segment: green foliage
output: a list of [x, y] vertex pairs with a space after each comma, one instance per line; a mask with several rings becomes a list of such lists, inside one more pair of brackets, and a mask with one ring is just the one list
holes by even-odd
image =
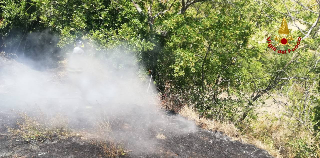
[[[173, 93], [183, 93], [189, 104], [195, 105], [198, 111], [204, 116], [222, 121], [230, 121], [236, 124], [241, 129], [256, 119], [255, 109], [257, 104], [264, 101], [266, 95], [276, 94], [283, 95], [293, 103], [286, 107], [287, 116], [291, 117], [295, 120], [294, 124], [301, 126], [316, 134], [319, 129], [319, 63], [319, 47], [320, 37], [318, 32], [320, 25], [316, 25], [310, 33], [309, 37], [304, 39], [297, 50], [289, 54], [280, 54], [268, 48], [266, 40], [269, 36], [274, 38], [284, 16], [291, 27], [298, 22], [304, 25], [306, 31], [291, 30], [291, 35], [296, 39], [304, 36], [318, 17], [314, 12], [320, 10], [315, 0], [310, 1], [302, 0], [300, 4], [293, 1], [267, 0], [232, 1], [218, 0], [211, 1], [201, 0], [189, 5], [184, 4], [182, 0], [161, 1], [141, 0], [128, 1], [124, 0], [84, 0], [78, 1], [56, 0], [8, 0], [10, 1], [0, 0], [0, 30], [1, 40], [0, 51], [4, 50], [13, 53], [17, 50], [26, 51], [22, 46], [27, 44], [27, 36], [31, 33], [47, 31], [58, 36], [58, 40], [53, 43], [64, 50], [74, 43], [75, 39], [84, 39], [101, 50], [123, 48], [136, 54], [140, 63], [152, 71], [152, 75], [158, 88], [163, 92], [167, 81], [171, 83]], [[299, 155], [301, 151], [310, 149], [301, 140], [294, 139], [292, 143], [296, 153], [303, 158], [311, 155]], [[46, 45], [53, 41], [41, 39]], [[291, 48], [279, 46], [279, 48]], [[290, 15], [286, 13], [291, 10]], [[291, 16], [296, 17], [295, 21]]]
[[320, 132], [320, 103], [319, 105], [320, 101], [320, 100], [313, 98], [316, 103], [317, 101], [317, 106], [314, 107], [312, 113], [313, 113], [313, 117], [312, 119], [314, 126], [313, 126], [315, 131]]
[[294, 153], [296, 153], [295, 157], [317, 157], [316, 152], [316, 146], [307, 144], [305, 140], [301, 139], [294, 139], [290, 141], [289, 140], [290, 147], [291, 145], [293, 149], [295, 149]]
[[[122, 42], [126, 42], [134, 51], [149, 50], [152, 48], [152, 44], [144, 39], [148, 39], [148, 28], [144, 17], [137, 13], [131, 2], [127, 1], [120, 1], [116, 2], [99, 0], [71, 1], [58, 0], [54, 1], [32, 0], [34, 1], [22, 0], [21, 2], [9, 1], [0, 1], [4, 4], [1, 8], [3, 21], [1, 25], [1, 33], [4, 37], [10, 35], [10, 30], [18, 30], [23, 33], [21, 34], [48, 29], [52, 32], [58, 33], [60, 38], [58, 46], [63, 47], [73, 43], [73, 41], [84, 36], [97, 42], [99, 46], [110, 47], [114, 47]], [[5, 39], [6, 42], [9, 39]]]

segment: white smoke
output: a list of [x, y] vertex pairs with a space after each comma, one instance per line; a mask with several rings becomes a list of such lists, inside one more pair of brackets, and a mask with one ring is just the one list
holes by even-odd
[[192, 132], [196, 130], [195, 124], [177, 116], [169, 118], [160, 109], [155, 88], [152, 83], [149, 91], [148, 89], [149, 77], [145, 74], [141, 73], [135, 57], [119, 51], [110, 53], [109, 57], [96, 57], [88, 54], [94, 54], [94, 52], [86, 52], [87, 55], [69, 55], [60, 68], [50, 69], [40, 71], [33, 69], [33, 65], [23, 63], [0, 57], [0, 108], [9, 110], [14, 109], [24, 111], [33, 115], [36, 111], [40, 111], [49, 117], [58, 114], [66, 116], [69, 122], [69, 127], [75, 129], [83, 129], [94, 130], [94, 125], [103, 119], [105, 119], [110, 122], [111, 129], [110, 136], [115, 140], [125, 143], [126, 147], [133, 149], [139, 152], [150, 152], [157, 144], [156, 134], [167, 132], [176, 134]]

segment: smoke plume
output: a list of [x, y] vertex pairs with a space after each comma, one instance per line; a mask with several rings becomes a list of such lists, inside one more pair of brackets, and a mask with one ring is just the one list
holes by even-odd
[[85, 130], [89, 132], [95, 133], [96, 125], [102, 121], [108, 122], [110, 127], [106, 135], [101, 137], [107, 137], [124, 144], [128, 148], [140, 152], [151, 152], [157, 145], [156, 135], [163, 133], [182, 134], [190, 132], [194, 132], [196, 128], [194, 124], [178, 116], [167, 116], [159, 107], [159, 102], [157, 98], [157, 92], [152, 83], [149, 88], [149, 76], [141, 71], [141, 66], [138, 65], [134, 56], [122, 52], [118, 50], [119, 51], [107, 52], [108, 56], [97, 56], [95, 51], [86, 51], [85, 54], [71, 54], [66, 55], [64, 60], [59, 61], [59, 67], [48, 69], [39, 68], [39, 64], [21, 57], [17, 60], [0, 57], [0, 109], [6, 111], [14, 109], [25, 112], [29, 114], [38, 115], [38, 112], [47, 116], [52, 117], [58, 114], [65, 116], [68, 121], [68, 125], [71, 129], [78, 130]]

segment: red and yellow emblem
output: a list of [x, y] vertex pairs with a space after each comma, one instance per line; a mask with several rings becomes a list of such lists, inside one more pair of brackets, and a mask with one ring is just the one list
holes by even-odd
[[293, 40], [292, 36], [288, 34], [290, 34], [290, 31], [289, 31], [287, 23], [285, 18], [283, 18], [281, 25], [281, 26], [278, 31], [279, 36], [277, 36], [275, 37], [275, 41], [279, 42], [278, 43], [276, 46], [276, 47], [280, 45], [287, 45], [292, 46], [292, 45], [288, 43]]
[[[279, 35], [274, 38], [276, 43], [274, 47], [272, 43], [271, 37], [267, 37], [268, 47], [274, 51], [278, 51], [278, 53], [285, 54], [295, 51], [299, 46], [300, 45], [301, 37], [298, 37], [297, 43], [294, 47], [295, 48], [285, 50], [281, 50], [277, 48], [280, 44], [280, 46], [284, 46], [289, 45], [287, 46], [293, 47], [289, 42], [294, 40], [293, 39], [292, 35], [290, 35], [290, 32], [288, 28], [287, 22], [285, 18], [283, 18], [281, 25], [278, 31], [278, 33]], [[280, 47], [283, 48], [285, 47]]]

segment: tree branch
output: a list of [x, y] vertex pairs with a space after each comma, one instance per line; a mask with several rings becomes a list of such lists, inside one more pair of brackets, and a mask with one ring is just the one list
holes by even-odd
[[139, 5], [138, 5], [132, 0], [131, 0], [133, 4], [139, 13], [143, 12], [142, 11], [142, 10]]
[[291, 19], [296, 27], [298, 28], [300, 32], [304, 35], [306, 35], [302, 29], [295, 23], [295, 19], [297, 19], [293, 17], [290, 12], [285, 2], [285, 0], [283, 0], [283, 4], [284, 4], [288, 14]]
[[[320, 12], [316, 21], [315, 21], [311, 27], [308, 32], [302, 39], [302, 40], [308, 37], [313, 29], [318, 23], [320, 18]], [[319, 4], [319, 9], [320, 7], [320, 2], [318, 1], [317, 1]]]
[[210, 43], [208, 47], [208, 48], [202, 63], [202, 79], [201, 77], [202, 83], [202, 91], [204, 91], [204, 79], [205, 75], [204, 72], [204, 68], [205, 62], [210, 51], [211, 47]]
[[197, 0], [191, 1], [187, 0], [187, 2], [184, 1], [186, 0], [182, 0], [181, 3], [182, 3], [182, 7], [179, 13], [177, 14], [184, 14], [187, 9], [192, 5], [198, 2], [203, 2], [208, 0]]
[[294, 0], [294, 1], [307, 10], [308, 10], [314, 13], [319, 14], [319, 12], [316, 12], [303, 5], [302, 3], [296, 0]]
[[156, 18], [160, 15], [162, 15], [166, 13], [167, 11], [171, 10], [172, 7], [174, 3], [172, 3], [169, 8], [161, 12], [159, 12], [153, 17]]
[[[305, 34], [301, 28], [296, 25], [295, 20], [297, 18], [293, 18], [293, 17], [290, 12], [286, 5], [285, 0], [283, 0], [283, 2], [286, 8], [288, 13], [292, 20], [294, 24], [300, 31], [304, 36], [302, 39], [302, 40], [308, 37], [309, 37], [309, 36], [311, 32], [318, 23], [320, 18], [320, 12], [316, 12], [319, 14], [317, 19], [312, 25], [309, 29], [307, 33]], [[319, 9], [320, 7], [320, 1], [318, 0], [317, 1]]]
[[[263, 90], [257, 92], [256, 97], [255, 95], [252, 99], [252, 102], [256, 101], [259, 98], [264, 94], [271, 90], [277, 86], [276, 84], [279, 79], [281, 72], [285, 71], [285, 70], [290, 64], [294, 62], [297, 57], [301, 55], [297, 55], [295, 56], [286, 64], [282, 70], [278, 71], [276, 75], [274, 76], [276, 77], [273, 77], [272, 81], [270, 81], [269, 85]], [[286, 82], [282, 82], [280, 85], [284, 84]]]
[[[271, 9], [273, 10], [271, 11], [277, 12], [283, 15], [284, 16], [289, 16], [287, 12], [287, 14], [280, 11], [276, 9], [270, 4], [267, 3], [263, 1], [262, 3], [266, 4], [265, 5], [265, 7], [267, 7]], [[298, 21], [303, 24], [306, 24], [311, 25], [312, 23], [305, 21], [301, 19], [299, 19], [295, 17], [291, 16], [293, 19]], [[277, 23], [281, 23], [281, 21], [272, 18], [274, 22], [275, 20]], [[270, 16], [265, 12], [262, 10], [263, 13], [266, 14], [267, 18], [268, 17]], [[259, 2], [258, 4], [260, 5]]]

